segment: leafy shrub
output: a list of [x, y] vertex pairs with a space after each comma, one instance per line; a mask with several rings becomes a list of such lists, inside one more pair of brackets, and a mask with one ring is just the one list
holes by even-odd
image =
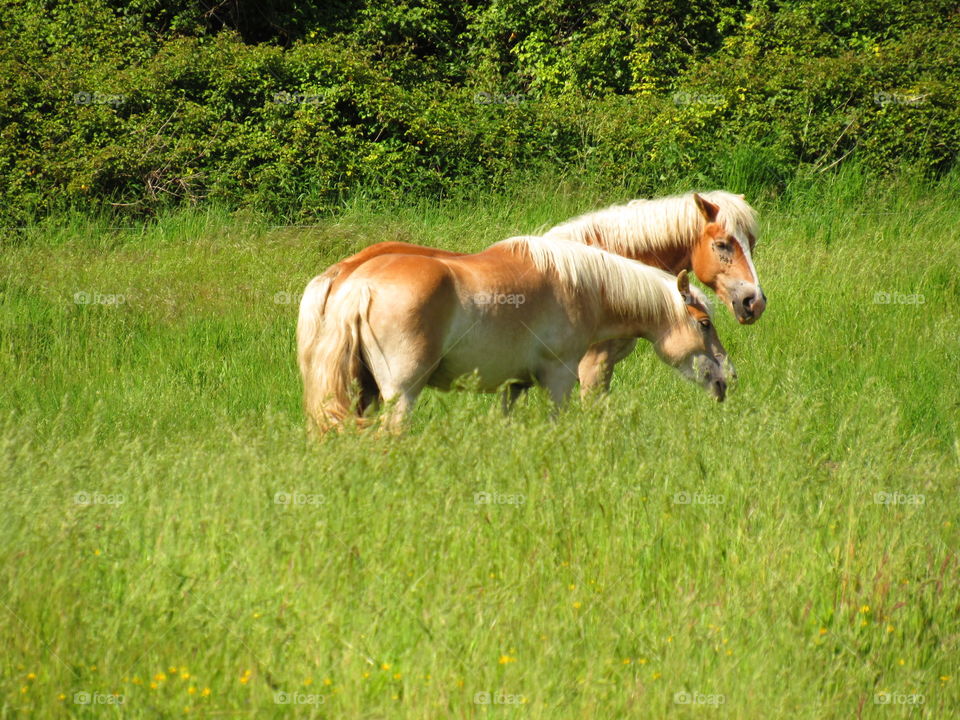
[[854, 161], [870, 171], [891, 172], [907, 166], [924, 174], [941, 174], [953, 167], [960, 138], [960, 20], [949, 4], [870, 0], [742, 4], [707, 0], [692, 3], [562, 2], [447, 3], [435, 0], [333, 4], [327, 13], [290, 0], [263, 4], [259, 23], [240, 2], [221, 3], [211, 15], [192, 3], [159, 1], [28, 2], [0, 5], [0, 100], [0, 196], [5, 224], [20, 224], [60, 208], [149, 214], [166, 205], [208, 201], [289, 218], [314, 218], [359, 190], [384, 200], [509, 187], [518, 177], [556, 171], [636, 195], [692, 185], [728, 185], [741, 191], [775, 190], [798, 173], [822, 173]]

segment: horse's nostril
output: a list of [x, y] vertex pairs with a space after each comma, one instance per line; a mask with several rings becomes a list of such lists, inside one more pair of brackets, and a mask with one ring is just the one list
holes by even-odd
[[757, 299], [757, 295], [748, 295], [743, 300], [743, 305], [746, 310], [750, 311]]

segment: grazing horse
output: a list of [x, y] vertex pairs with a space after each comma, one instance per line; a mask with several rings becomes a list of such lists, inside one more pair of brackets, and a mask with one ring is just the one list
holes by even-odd
[[[759, 233], [755, 213], [743, 196], [721, 191], [712, 191], [645, 200], [636, 200], [583, 215], [548, 230], [543, 237], [552, 240], [565, 240], [598, 247], [676, 274], [683, 269], [690, 270], [719, 296], [743, 325], [753, 323], [763, 312], [767, 304], [751, 257]], [[436, 257], [458, 257], [460, 253], [399, 242], [386, 242], [373, 245], [331, 267], [311, 282], [310, 287], [323, 298], [367, 260], [385, 254], [398, 253]], [[597, 389], [608, 390], [615, 365], [635, 349], [635, 340], [610, 340], [590, 348], [581, 360], [579, 371], [582, 395]]]
[[[693, 193], [648, 200], [638, 200], [583, 215], [548, 230], [544, 239], [572, 241], [599, 247], [674, 273], [691, 268], [698, 279], [713, 290], [727, 305], [741, 324], [752, 324], [763, 312], [767, 304], [751, 256], [758, 234], [755, 212], [742, 196], [720, 190], [700, 194]], [[606, 341], [591, 347], [582, 359], [579, 367], [582, 395], [597, 389], [609, 390], [614, 366], [633, 351], [637, 341], [629, 339]]]
[[381, 397], [392, 406], [384, 419], [387, 428], [398, 428], [425, 386], [449, 389], [456, 378], [476, 373], [479, 391], [492, 392], [504, 386], [544, 385], [556, 405], [562, 405], [578, 378], [576, 367], [590, 345], [612, 339], [643, 337], [652, 343], [658, 356], [722, 402], [727, 386], [727, 356], [714, 328], [705, 296], [690, 284], [685, 271], [679, 277], [596, 248], [535, 237], [520, 237], [502, 241], [475, 255], [444, 257], [391, 253], [371, 258], [354, 269], [334, 290], [310, 285], [304, 295], [298, 323], [298, 355], [304, 383], [305, 410], [316, 427], [323, 431], [339, 424], [352, 408], [362, 416], [365, 398]]

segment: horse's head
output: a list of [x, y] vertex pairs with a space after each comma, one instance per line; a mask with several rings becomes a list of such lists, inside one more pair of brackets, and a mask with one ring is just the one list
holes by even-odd
[[706, 222], [691, 255], [692, 268], [698, 279], [709, 287], [726, 303], [741, 324], [750, 324], [756, 321], [764, 311], [766, 303], [751, 256], [755, 238], [745, 229], [728, 226], [727, 222], [718, 221], [720, 207], [696, 193], [692, 197]]
[[686, 315], [682, 322], [674, 323], [654, 344], [655, 350], [663, 360], [674, 367], [687, 379], [701, 386], [721, 402], [725, 399], [728, 380], [737, 377], [713, 324], [709, 305], [704, 294], [697, 288], [690, 285], [687, 271], [683, 269], [677, 278], [677, 287], [685, 303]]

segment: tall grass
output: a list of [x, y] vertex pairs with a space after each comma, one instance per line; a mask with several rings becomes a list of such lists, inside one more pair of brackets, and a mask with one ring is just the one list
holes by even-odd
[[[309, 228], [274, 227], [262, 218], [212, 209], [172, 214], [130, 229], [74, 216], [26, 230], [0, 254], [0, 478], [6, 517], [0, 532], [0, 717], [418, 717], [750, 717], [815, 718], [952, 716], [960, 706], [958, 684], [958, 386], [957, 182], [878, 184], [852, 170], [792, 183], [778, 198], [760, 197], [763, 234], [755, 258], [770, 304], [760, 323], [742, 328], [720, 307], [716, 321], [741, 379], [723, 406], [680, 379], [643, 348], [620, 367], [609, 399], [585, 406], [576, 401], [554, 421], [543, 393], [533, 392], [505, 419], [494, 397], [426, 392], [402, 438], [347, 431], [316, 444], [306, 442], [293, 349], [297, 296], [311, 275], [365, 244], [395, 238], [471, 251], [514, 233], [535, 231], [616, 199], [578, 183], [545, 182], [508, 194], [382, 209], [357, 195], [338, 217]], [[743, 159], [722, 170], [729, 190], [748, 191], [765, 175]]]

